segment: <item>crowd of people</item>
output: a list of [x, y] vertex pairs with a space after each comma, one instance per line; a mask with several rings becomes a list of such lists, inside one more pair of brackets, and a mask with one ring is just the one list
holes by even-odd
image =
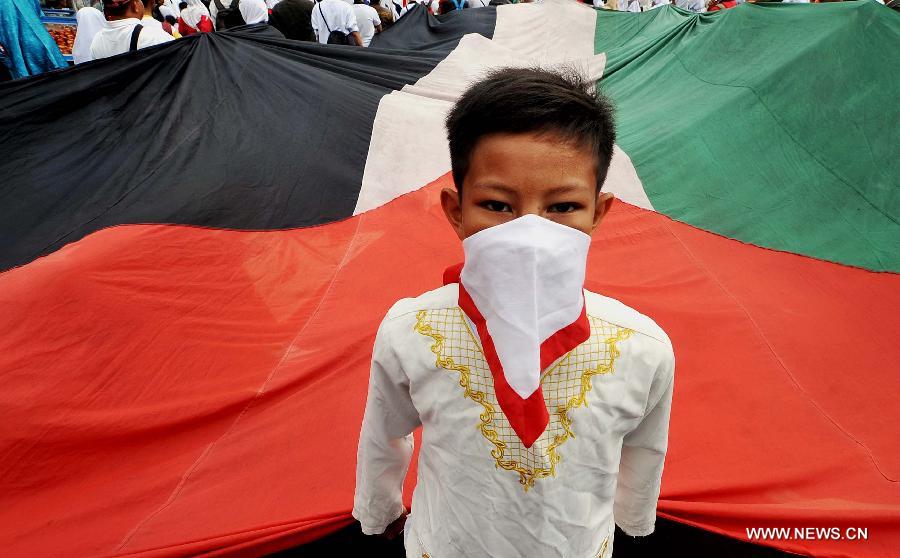
[[[77, 32], [72, 50], [73, 62], [78, 64], [164, 43], [197, 33], [256, 27], [256, 31], [280, 38], [368, 47], [375, 36], [391, 26], [417, 5], [435, 15], [466, 9], [517, 3], [539, 2], [543, 0], [54, 0], [77, 10]], [[27, 76], [67, 66], [50, 37], [33, 31], [42, 29], [40, 0], [0, 0], [0, 5], [8, 4], [8, 9], [0, 11], [0, 80]], [[648, 11], [671, 4], [685, 10], [700, 13], [732, 8], [742, 3], [763, 0], [576, 0], [602, 9], [632, 12]], [[780, 0], [784, 3], [832, 2], [842, 0]], [[900, 0], [873, 0], [899, 9]]]
[[388, 28], [418, 3], [434, 14], [490, 4], [475, 0], [471, 7], [468, 0], [209, 0], [136, 0], [106, 0], [101, 6], [84, 6], [77, 11], [78, 31], [72, 57], [76, 64], [168, 42], [192, 34], [226, 30], [256, 25], [271, 27], [268, 32], [274, 36], [297, 40], [317, 41], [323, 44], [341, 44], [368, 47], [375, 35]]

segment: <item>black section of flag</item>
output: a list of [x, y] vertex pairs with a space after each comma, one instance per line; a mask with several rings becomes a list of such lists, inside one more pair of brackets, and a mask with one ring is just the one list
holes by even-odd
[[445, 55], [439, 52], [397, 51], [330, 46], [269, 38], [259, 33], [216, 33], [185, 38], [160, 46], [0, 86], [0, 271], [24, 264], [100, 229], [120, 224], [168, 223], [239, 229], [283, 229], [321, 224], [351, 216], [357, 202], [377, 107], [382, 96], [426, 76]]
[[490, 7], [460, 10], [437, 16], [430, 15], [423, 6], [419, 5], [414, 7], [387, 31], [374, 37], [371, 43], [371, 47], [412, 50], [426, 50], [447, 54], [455, 48], [464, 34], [478, 33], [492, 40], [496, 22], [496, 7]]

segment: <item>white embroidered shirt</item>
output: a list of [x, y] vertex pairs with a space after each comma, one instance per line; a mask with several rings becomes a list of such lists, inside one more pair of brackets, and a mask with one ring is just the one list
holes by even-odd
[[400, 300], [389, 310], [376, 335], [367, 401], [359, 443], [353, 514], [366, 534], [379, 534], [404, 512], [401, 490], [413, 449], [412, 431], [423, 425], [417, 481], [404, 533], [407, 557], [588, 558], [611, 556], [615, 523], [630, 535], [647, 535], [653, 531], [667, 439], [674, 374], [674, 353], [668, 337], [654, 321], [618, 301], [585, 290], [586, 311], [591, 325], [591, 337], [543, 371], [541, 384], [551, 423], [532, 447], [526, 449], [512, 430], [496, 401], [491, 373], [482, 353], [476, 330], [458, 306], [458, 285], [453, 283], [411, 299]]

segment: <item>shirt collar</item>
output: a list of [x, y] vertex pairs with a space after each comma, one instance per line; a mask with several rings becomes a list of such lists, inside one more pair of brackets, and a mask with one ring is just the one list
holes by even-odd
[[115, 28], [131, 26], [138, 24], [140, 24], [140, 20], [136, 18], [128, 18], [124, 19], [107, 21], [107, 26], [110, 27]]

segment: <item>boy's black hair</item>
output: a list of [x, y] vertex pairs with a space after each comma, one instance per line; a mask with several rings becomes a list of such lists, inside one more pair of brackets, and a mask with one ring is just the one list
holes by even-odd
[[114, 5], [110, 3], [104, 4], [103, 9], [103, 13], [116, 17], [120, 17], [124, 16], [127, 12], [132, 2], [124, 2], [126, 3], [118, 4]]
[[605, 96], [593, 90], [593, 83], [574, 71], [558, 72], [531, 68], [505, 68], [493, 71], [467, 89], [447, 116], [446, 123], [454, 182], [459, 193], [469, 168], [472, 153], [477, 143], [482, 137], [495, 133], [556, 133], [580, 146], [589, 147], [596, 156], [597, 192], [601, 188], [606, 177], [611, 160], [615, 135], [612, 104]]

